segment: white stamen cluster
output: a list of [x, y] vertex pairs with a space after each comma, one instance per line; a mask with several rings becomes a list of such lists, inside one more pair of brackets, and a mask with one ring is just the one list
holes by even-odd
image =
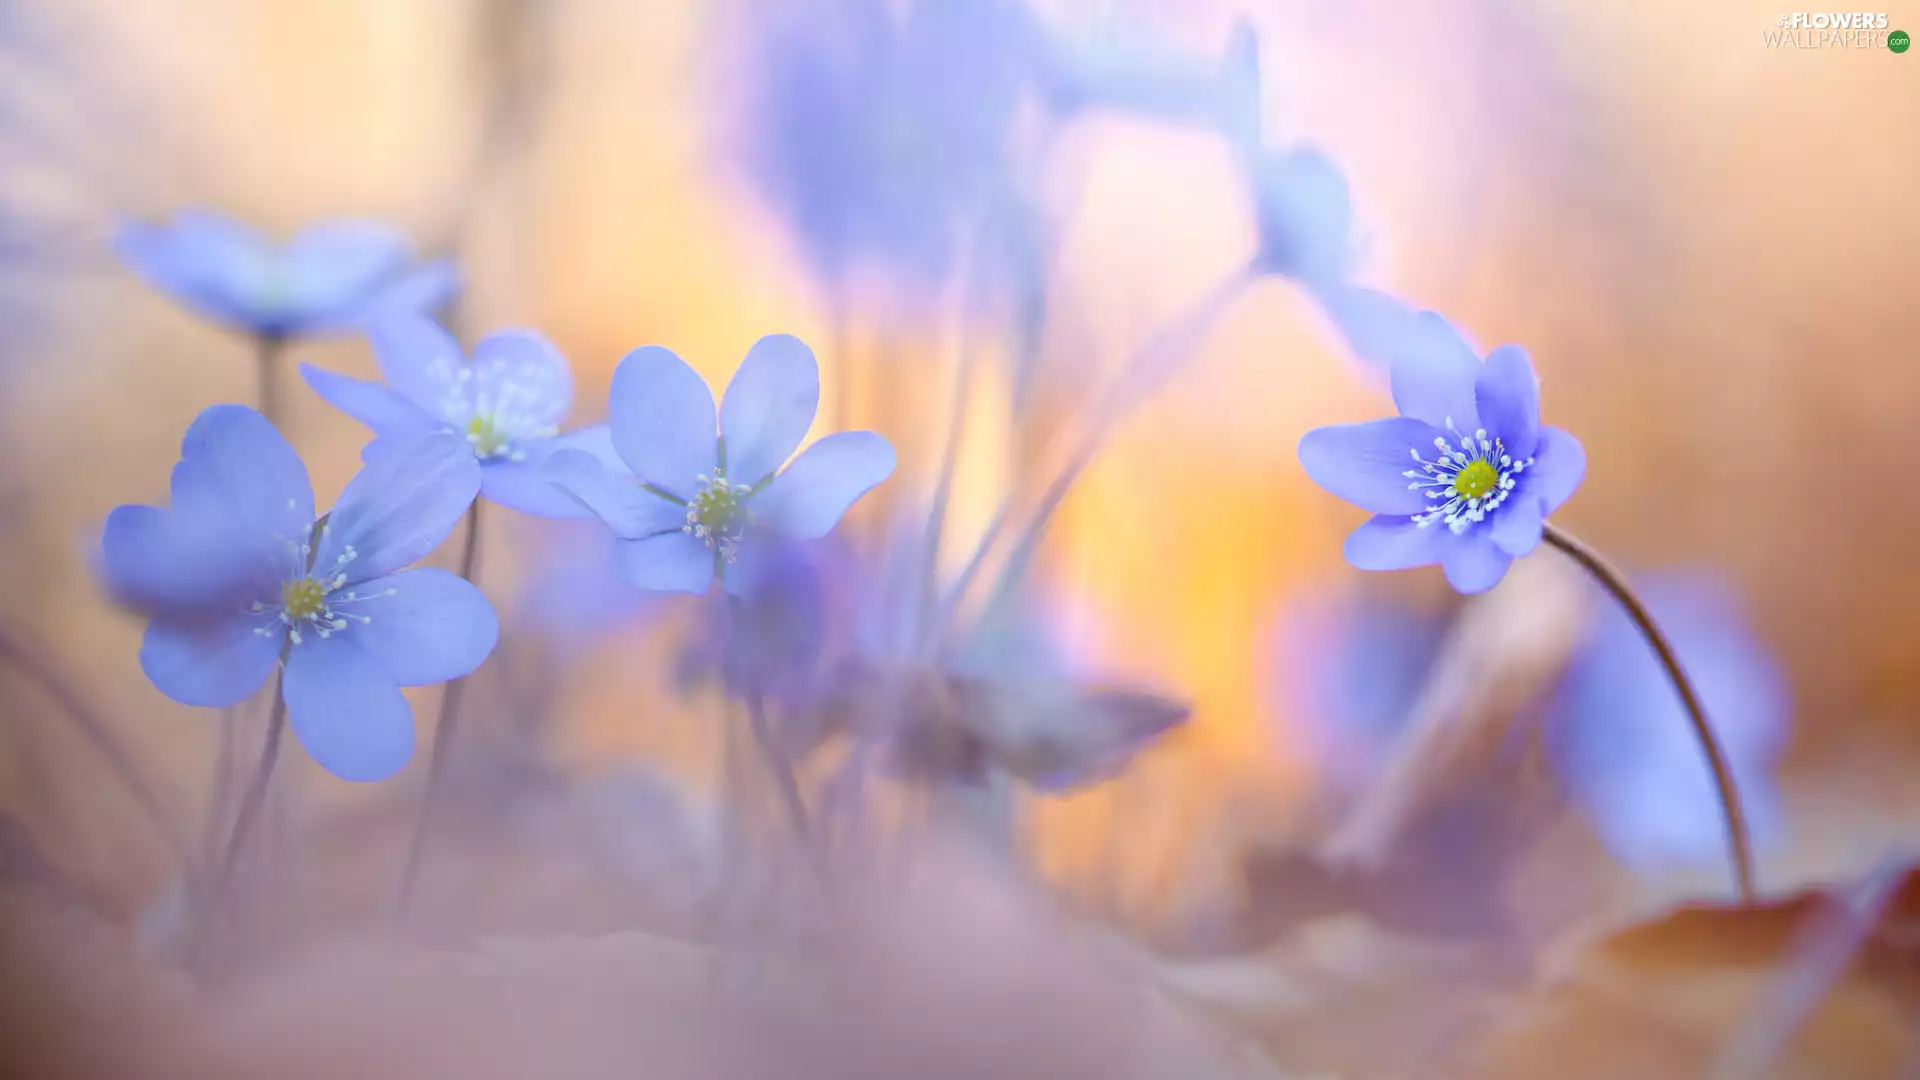
[[726, 478], [723, 470], [717, 470], [711, 477], [703, 473], [697, 477], [698, 488], [694, 499], [688, 502], [686, 519], [682, 531], [704, 542], [708, 548], [718, 550], [727, 564], [736, 562], [738, 545], [744, 535], [747, 517], [742, 503], [752, 492], [751, 486], [744, 484], [732, 484]]
[[452, 430], [466, 438], [482, 460], [526, 461], [525, 444], [557, 434], [557, 425], [547, 420], [556, 391], [556, 375], [544, 369], [510, 373], [505, 361], [494, 359], [483, 365], [457, 364], [442, 355], [428, 369], [429, 376], [442, 387], [439, 411]]
[[1506, 500], [1516, 485], [1517, 476], [1534, 463], [1532, 458], [1516, 459], [1508, 453], [1501, 439], [1489, 437], [1485, 428], [1466, 435], [1459, 432], [1449, 417], [1445, 424], [1454, 441], [1438, 436], [1433, 441], [1438, 454], [1432, 462], [1423, 458], [1418, 448], [1408, 451], [1419, 468], [1403, 471], [1411, 490], [1420, 491], [1434, 504], [1430, 510], [1412, 516], [1416, 524], [1423, 528], [1440, 521], [1456, 534], [1464, 533], [1472, 524], [1483, 520]]
[[[312, 567], [313, 539], [291, 540], [282, 538], [293, 564], [292, 572], [282, 580], [279, 602], [254, 601], [247, 610], [251, 614], [272, 616], [269, 622], [252, 630], [255, 635], [274, 638], [283, 633], [294, 647], [303, 643], [303, 629], [325, 639], [354, 623], [371, 624], [371, 616], [337, 609], [349, 604], [398, 595], [394, 588], [365, 593], [355, 588], [341, 591], [349, 578], [345, 568], [359, 557], [356, 549], [348, 544], [324, 572], [315, 573]], [[330, 532], [330, 524], [318, 530], [321, 537]]]

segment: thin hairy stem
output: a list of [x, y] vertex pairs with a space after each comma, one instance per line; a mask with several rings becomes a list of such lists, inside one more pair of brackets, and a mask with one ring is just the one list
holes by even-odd
[[275, 768], [286, 723], [287, 708], [283, 692], [285, 655], [283, 650], [282, 662], [275, 680], [272, 710], [260, 758], [236, 816], [218, 871], [221, 894], [230, 896], [237, 864], [244, 847], [265, 804], [271, 778]]
[[1625, 610], [1655, 652], [1682, 701], [1713, 778], [1723, 812], [1735, 877], [1742, 903], [1751, 904], [1756, 900], [1755, 873], [1749, 828], [1726, 755], [1711, 726], [1695, 686], [1684, 671], [1671, 644], [1622, 573], [1591, 547], [1550, 523], [1545, 526], [1544, 540], [1574, 560], [1605, 588]]
[[[411, 836], [398, 894], [396, 912], [403, 918], [410, 906], [425, 852], [452, 747], [456, 739], [461, 700], [467, 677], [450, 681], [443, 691], [421, 806]], [[459, 574], [471, 582], [477, 569], [483, 503], [477, 499], [468, 510]]]
[[757, 747], [776, 785], [789, 826], [798, 842], [811, 849], [813, 831], [811, 819], [791, 763], [775, 741], [765, 710], [762, 695], [756, 690], [745, 694], [752, 734]]
[[139, 805], [150, 825], [180, 863], [190, 882], [195, 880], [199, 862], [172, 803], [113, 734], [110, 725], [94, 713], [81, 696], [58, 675], [53, 667], [27, 644], [0, 627], [0, 653], [10, 659], [17, 670], [34, 683], [70, 718]]
[[213, 791], [210, 798], [204, 827], [206, 856], [210, 864], [218, 858], [227, 808], [232, 798], [238, 748], [239, 706], [229, 706], [220, 711], [218, 742]]
[[283, 351], [284, 340], [276, 334], [260, 334], [255, 339], [256, 352], [258, 411], [277, 427], [283, 422], [280, 386], [281, 380], [281, 355]]

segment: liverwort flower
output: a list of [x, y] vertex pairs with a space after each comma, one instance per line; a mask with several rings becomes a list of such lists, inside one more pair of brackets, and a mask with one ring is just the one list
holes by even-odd
[[1545, 520], [1572, 495], [1585, 473], [1585, 452], [1573, 435], [1539, 423], [1538, 380], [1527, 352], [1512, 344], [1495, 350], [1482, 362], [1454, 328], [1435, 313], [1424, 312], [1413, 326], [1418, 338], [1389, 366], [1393, 396], [1401, 415], [1397, 418], [1314, 429], [1303, 436], [1298, 453], [1307, 472], [1321, 487], [1376, 514], [1347, 538], [1344, 554], [1353, 565], [1363, 570], [1392, 570], [1439, 564], [1460, 593], [1478, 593], [1499, 582], [1514, 558], [1530, 553], [1541, 540]]
[[743, 595], [764, 563], [766, 538], [815, 539], [828, 533], [852, 504], [893, 472], [896, 455], [887, 440], [872, 431], [841, 432], [822, 437], [782, 469], [813, 423], [819, 396], [818, 368], [811, 349], [790, 335], [762, 337], [747, 354], [726, 392], [717, 416], [713, 396], [705, 381], [672, 351], [652, 345], [626, 355], [615, 371], [609, 395], [609, 428], [618, 464], [610, 465], [580, 449], [561, 449], [546, 459], [545, 477], [600, 518], [615, 532], [618, 554], [628, 578], [643, 589], [704, 594], [718, 575], [729, 593]]
[[385, 383], [364, 381], [303, 364], [301, 374], [319, 396], [369, 427], [377, 437], [365, 450], [369, 460], [393, 441], [438, 430], [463, 436], [482, 468], [482, 493], [491, 501], [526, 513], [550, 517], [584, 516], [579, 505], [551, 487], [541, 475], [540, 464], [555, 450], [571, 447], [613, 462], [612, 448], [604, 425], [558, 436], [558, 425], [572, 407], [574, 388], [567, 362], [545, 338], [531, 331], [507, 330], [479, 340], [469, 361], [455, 338], [431, 319], [416, 315], [394, 315], [377, 321], [368, 331]]
[[[1725, 827], [1716, 793], [1675, 691], [1650, 647], [1627, 616], [1609, 604], [1590, 641], [1568, 669], [1546, 728], [1546, 743], [1553, 766], [1611, 854], [1626, 865], [1652, 872], [1711, 861], [1725, 851]], [[1789, 692], [1776, 660], [1748, 627], [1737, 592], [1718, 576], [1671, 572], [1648, 579], [1641, 594], [1669, 636], [1681, 662], [1712, 717], [1758, 844], [1777, 839], [1782, 822], [1774, 770], [1789, 729]]]
[[129, 223], [122, 226], [115, 242], [121, 257], [152, 284], [205, 317], [268, 339], [351, 331], [363, 328], [370, 319], [389, 312], [430, 310], [444, 304], [459, 287], [458, 273], [449, 261], [416, 262], [405, 236], [379, 223], [354, 220], [329, 221], [308, 227], [283, 246], [226, 217], [206, 211], [182, 211], [165, 224]]
[[[223, 405], [206, 409], [188, 430], [172, 478], [172, 507], [119, 506], [107, 518], [101, 551], [107, 577], [116, 587], [147, 598], [150, 618], [140, 653], [141, 666], [156, 688], [182, 704], [219, 708], [243, 702], [283, 665], [281, 691], [295, 735], [321, 765], [346, 780], [384, 779], [406, 765], [415, 743], [411, 709], [400, 688], [446, 682], [474, 671], [494, 649], [499, 629], [490, 601], [464, 578], [437, 568], [405, 569], [437, 548], [474, 499], [481, 483], [479, 467], [463, 439], [432, 433], [396, 444], [350, 480], [331, 513], [317, 518], [308, 472], [293, 449], [264, 416], [245, 406]], [[196, 583], [216, 561], [229, 572], [204, 599], [184, 596], [174, 577]]]

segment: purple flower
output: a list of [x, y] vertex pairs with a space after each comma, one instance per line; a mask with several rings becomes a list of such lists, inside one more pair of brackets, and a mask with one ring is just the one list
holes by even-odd
[[1308, 474], [1325, 489], [1376, 514], [1347, 538], [1344, 551], [1349, 562], [1363, 570], [1393, 570], [1440, 564], [1452, 586], [1464, 594], [1484, 591], [1502, 579], [1513, 558], [1529, 554], [1541, 539], [1544, 521], [1570, 497], [1585, 473], [1585, 453], [1577, 440], [1563, 430], [1539, 424], [1538, 379], [1524, 349], [1510, 345], [1494, 350], [1483, 363], [1453, 327], [1435, 313], [1420, 315], [1403, 353], [1393, 358], [1389, 374], [1399, 418], [1313, 429], [1302, 438], [1298, 453]]
[[[1607, 605], [1591, 642], [1568, 669], [1547, 729], [1547, 746], [1556, 771], [1588, 815], [1609, 852], [1625, 864], [1653, 871], [1724, 858], [1725, 826], [1713, 782], [1676, 691], [1640, 631], [1615, 605]], [[1717, 575], [1671, 573], [1648, 579], [1642, 593], [1697, 688], [1727, 757], [1757, 845], [1777, 839], [1782, 819], [1773, 771], [1789, 729], [1789, 692], [1776, 661], [1748, 627], [1737, 592]]]
[[614, 530], [618, 557], [629, 580], [645, 589], [667, 592], [705, 593], [717, 575], [731, 594], [744, 594], [764, 563], [754, 537], [806, 540], [826, 535], [854, 502], [892, 473], [896, 455], [887, 440], [872, 431], [842, 432], [822, 437], [782, 469], [812, 425], [819, 397], [818, 368], [810, 348], [793, 336], [772, 334], [757, 341], [736, 372], [717, 417], [713, 396], [705, 381], [673, 352], [653, 345], [633, 351], [617, 367], [609, 393], [609, 424], [616, 466], [578, 449], [562, 449], [547, 458], [544, 475]]
[[439, 433], [395, 445], [350, 481], [331, 513], [317, 520], [309, 477], [298, 455], [268, 420], [250, 408], [224, 404], [204, 411], [187, 432], [172, 478], [172, 508], [124, 505], [109, 514], [102, 540], [103, 571], [113, 591], [145, 597], [151, 618], [140, 653], [141, 666], [156, 688], [182, 704], [211, 707], [236, 705], [258, 690], [278, 664], [284, 664], [282, 692], [295, 734], [320, 764], [344, 779], [370, 781], [388, 777], [408, 762], [414, 743], [411, 708], [399, 688], [443, 682], [470, 673], [490, 655], [499, 634], [494, 609], [481, 592], [459, 576], [435, 568], [404, 569], [437, 548], [476, 496], [480, 470], [464, 441]]
[[435, 431], [453, 432], [465, 438], [482, 469], [482, 492], [489, 500], [526, 513], [550, 517], [583, 517], [583, 508], [545, 482], [540, 467], [548, 455], [562, 448], [583, 450], [609, 462], [616, 461], [607, 429], [601, 425], [558, 436], [558, 424], [572, 408], [574, 388], [567, 363], [550, 343], [533, 331], [506, 330], [480, 340], [469, 362], [456, 339], [432, 320], [415, 315], [397, 315], [377, 321], [369, 334], [386, 383], [363, 381], [303, 364], [301, 374], [319, 396], [369, 427], [377, 437], [366, 451], [369, 460], [393, 441]]
[[405, 237], [384, 225], [345, 219], [310, 226], [282, 247], [229, 218], [206, 211], [182, 211], [166, 224], [126, 223], [115, 240], [121, 257], [157, 288], [206, 317], [263, 337], [286, 337], [351, 331], [362, 328], [370, 318], [389, 312], [430, 310], [446, 302], [458, 288], [458, 275], [451, 262], [415, 262]]

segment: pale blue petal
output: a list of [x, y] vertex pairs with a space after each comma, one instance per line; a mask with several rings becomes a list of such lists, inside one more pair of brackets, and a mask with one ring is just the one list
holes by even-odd
[[206, 707], [224, 707], [240, 703], [257, 690], [271, 673], [284, 639], [284, 634], [262, 635], [254, 632], [256, 628], [279, 626], [268, 617], [233, 615], [215, 619], [184, 621], [156, 618], [147, 628], [139, 654], [142, 670], [159, 691], [182, 704]]
[[348, 320], [373, 299], [379, 286], [407, 263], [410, 243], [397, 231], [375, 222], [346, 220], [326, 222], [310, 226], [292, 239], [282, 253], [283, 276], [276, 284], [285, 294], [279, 301], [293, 330], [313, 329]]
[[554, 346], [543, 337], [531, 331], [509, 329], [483, 338], [475, 347], [472, 359], [472, 400], [476, 414], [500, 416], [511, 428], [542, 427], [552, 430], [572, 411], [574, 388], [569, 365]]
[[1489, 528], [1491, 541], [1500, 550], [1514, 557], [1525, 557], [1536, 548], [1543, 534], [1543, 518], [1539, 500], [1529, 496], [1523, 486], [1517, 486], [1514, 492], [1483, 526]]
[[1472, 433], [1481, 426], [1475, 399], [1480, 361], [1448, 321], [1433, 312], [1423, 312], [1409, 326], [1399, 351], [1388, 359], [1393, 397], [1400, 413], [1444, 429], [1450, 424], [1461, 433]]
[[609, 419], [614, 445], [627, 466], [642, 480], [655, 485], [685, 501], [693, 498], [697, 476], [714, 474], [717, 466], [717, 417], [711, 390], [695, 371], [670, 350], [649, 345], [629, 353], [616, 368], [609, 391]]
[[202, 314], [248, 330], [270, 331], [275, 328], [263, 319], [262, 307], [252, 301], [274, 258], [270, 247], [263, 237], [232, 220], [207, 212], [185, 211], [163, 225], [134, 222], [124, 224], [116, 235], [115, 246], [122, 259], [154, 286]]
[[644, 489], [632, 474], [609, 466], [583, 450], [564, 449], [549, 455], [542, 465], [541, 474], [552, 487], [607, 524], [618, 538], [637, 540], [667, 532], [677, 532], [685, 523], [687, 508]]
[[1394, 297], [1378, 290], [1336, 282], [1325, 282], [1311, 286], [1311, 293], [1358, 357], [1384, 371], [1389, 370], [1394, 357], [1407, 354], [1411, 344], [1420, 340], [1419, 311]]
[[721, 406], [720, 429], [726, 445], [726, 467], [730, 480], [754, 485], [769, 477], [793, 454], [811, 426], [817, 410], [820, 388], [818, 367], [812, 350], [792, 335], [771, 335], [761, 338], [747, 354], [728, 387]]
[[853, 503], [892, 474], [896, 463], [895, 453], [888, 440], [874, 432], [856, 431], [831, 434], [810, 445], [764, 491], [753, 494], [748, 504], [757, 519], [766, 521], [778, 533], [794, 539], [815, 539], [829, 532]]
[[1298, 453], [1303, 466], [1312, 479], [1329, 492], [1373, 513], [1407, 515], [1422, 513], [1432, 507], [1422, 488], [1415, 489], [1405, 473], [1418, 468], [1413, 451], [1433, 452], [1433, 442], [1442, 432], [1421, 420], [1399, 417], [1362, 423], [1323, 427], [1310, 431], [1302, 438]]
[[428, 555], [443, 542], [478, 494], [482, 472], [467, 441], [453, 434], [440, 433], [395, 441], [392, 449], [374, 456], [346, 486], [324, 529], [314, 560], [316, 574], [345, 573], [352, 584], [396, 571]]
[[615, 556], [625, 577], [636, 586], [650, 591], [704, 594], [709, 590], [715, 573], [715, 553], [702, 541], [687, 533], [677, 530], [642, 539], [620, 539], [615, 541]]
[[571, 518], [592, 516], [588, 508], [551, 483], [543, 466], [543, 453], [523, 462], [483, 461], [481, 495], [488, 501], [530, 516], [549, 518]]
[[1539, 381], [1527, 352], [1518, 346], [1508, 345], [1494, 350], [1482, 365], [1477, 378], [1476, 397], [1481, 423], [1491, 436], [1502, 440], [1508, 453], [1517, 459], [1534, 455], [1539, 439]]
[[319, 397], [368, 427], [379, 437], [406, 437], [445, 429], [445, 422], [426, 412], [403, 395], [383, 384], [352, 378], [302, 363], [300, 370], [303, 378]]
[[218, 517], [234, 523], [254, 544], [279, 538], [303, 540], [315, 516], [312, 489], [306, 467], [288, 442], [263, 415], [244, 405], [216, 405], [200, 413], [183, 438], [180, 461], [172, 473], [172, 499], [175, 512], [189, 517]]
[[240, 543], [224, 521], [182, 516], [150, 505], [122, 505], [109, 514], [102, 533], [100, 574], [107, 591], [118, 602], [143, 611], [202, 612], [235, 610], [253, 599], [268, 599], [277, 580], [275, 570], [286, 568], [271, 560], [269, 550]]
[[1523, 492], [1540, 502], [1543, 514], [1550, 516], [1571, 497], [1583, 479], [1586, 466], [1586, 455], [1580, 442], [1568, 432], [1555, 427], [1543, 427], [1540, 433], [1540, 444], [1535, 453], [1533, 466], [1523, 473], [1516, 495]]
[[1376, 516], [1350, 533], [1344, 544], [1344, 554], [1350, 564], [1361, 570], [1382, 571], [1409, 569], [1439, 563], [1447, 529], [1437, 524], [1423, 528], [1416, 525], [1409, 516]]
[[322, 767], [344, 780], [368, 782], [386, 779], [404, 767], [412, 756], [415, 738], [411, 708], [391, 673], [375, 658], [356, 644], [350, 631], [323, 638], [315, 634], [304, 634], [302, 643], [290, 649], [282, 686], [290, 723], [301, 744]]
[[458, 341], [435, 321], [422, 315], [395, 312], [374, 321], [366, 330], [378, 364], [387, 384], [428, 414], [449, 420], [449, 403], [461, 400], [457, 392], [456, 378], [464, 363], [465, 355]]
[[448, 681], [471, 673], [488, 658], [498, 641], [499, 625], [493, 605], [477, 587], [455, 573], [429, 567], [406, 570], [351, 586], [329, 597], [334, 610], [351, 621], [337, 636], [350, 636], [357, 646], [376, 659], [401, 686], [421, 686]]
[[355, 316], [354, 321], [362, 326], [397, 313], [431, 313], [443, 308], [462, 289], [463, 281], [458, 265], [448, 260], [435, 260], [414, 264], [382, 285]]
[[1495, 546], [1490, 536], [1486, 535], [1483, 523], [1471, 527], [1463, 534], [1453, 534], [1439, 525], [1429, 527], [1446, 533], [1447, 539], [1441, 546], [1442, 564], [1448, 583], [1459, 593], [1470, 595], [1486, 591], [1502, 580], [1514, 557]]

